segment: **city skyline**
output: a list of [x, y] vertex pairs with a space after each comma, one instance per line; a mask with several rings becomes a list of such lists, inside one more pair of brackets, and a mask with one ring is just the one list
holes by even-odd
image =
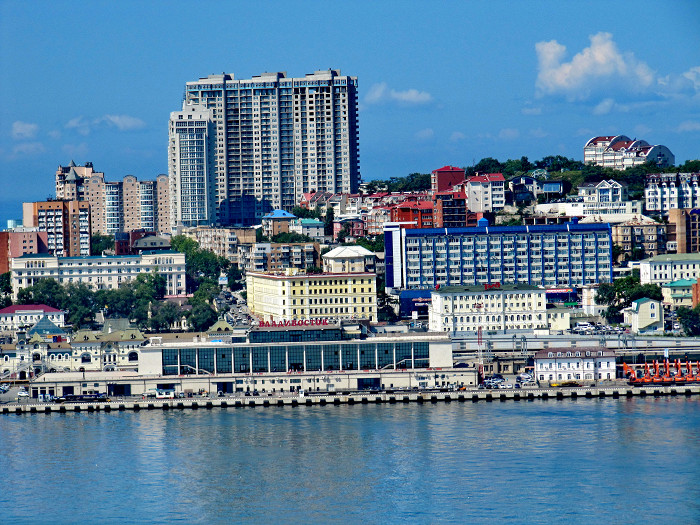
[[[105, 3], [45, 3], [39, 12], [18, 2], [0, 4], [0, 65], [5, 73], [0, 89], [5, 103], [0, 112], [0, 186], [14, 188], [11, 196], [5, 190], [0, 200], [42, 200], [52, 193], [55, 166], [90, 161], [112, 181], [131, 173], [142, 181], [168, 171], [168, 117], [181, 106], [184, 83], [222, 71], [243, 79], [273, 71], [286, 71], [289, 77], [301, 77], [316, 70], [335, 69], [358, 78], [361, 172], [364, 181], [431, 171], [445, 164], [465, 166], [489, 156], [500, 159], [560, 155], [582, 160], [584, 143], [595, 135], [624, 134], [668, 146], [679, 164], [699, 157], [700, 125], [700, 8], [694, 2], [676, 2], [662, 9], [652, 1], [637, 3], [634, 9], [611, 12], [609, 2], [587, 2], [586, 9], [547, 0], [534, 5], [499, 2], [449, 2], [431, 6], [428, 13], [420, 2], [355, 3], [345, 6], [322, 3], [271, 2], [263, 7], [225, 2], [183, 17], [180, 2], [124, 3], [117, 8]], [[225, 27], [211, 29], [213, 7]], [[2, 218], [19, 215], [21, 211], [2, 210]]]

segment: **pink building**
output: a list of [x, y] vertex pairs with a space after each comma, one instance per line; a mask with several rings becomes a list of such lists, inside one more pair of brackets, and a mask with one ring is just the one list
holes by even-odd
[[13, 230], [0, 232], [0, 274], [10, 271], [10, 259], [16, 257], [28, 254], [48, 253], [48, 233], [45, 231], [40, 231], [36, 228], [17, 228]]

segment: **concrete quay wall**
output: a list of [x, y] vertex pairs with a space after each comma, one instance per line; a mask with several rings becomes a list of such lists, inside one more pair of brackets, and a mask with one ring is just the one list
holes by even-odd
[[503, 390], [475, 390], [442, 392], [436, 391], [360, 392], [345, 394], [340, 393], [291, 397], [269, 396], [206, 398], [117, 400], [108, 402], [60, 403], [13, 403], [0, 406], [0, 414], [46, 414], [76, 412], [98, 412], [156, 410], [233, 408], [251, 407], [336, 405], [345, 404], [417, 403], [503, 401], [513, 400], [584, 399], [616, 398], [640, 396], [689, 396], [700, 395], [700, 383], [689, 385], [659, 386], [618, 386], [583, 388], [542, 388]]

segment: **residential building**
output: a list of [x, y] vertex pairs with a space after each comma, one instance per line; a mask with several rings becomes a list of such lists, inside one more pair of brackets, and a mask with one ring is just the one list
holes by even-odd
[[328, 252], [322, 256], [323, 262], [323, 271], [326, 273], [352, 273], [375, 272], [376, 265], [375, 262], [376, 257], [374, 253], [361, 246], [358, 245], [354, 246], [339, 246]]
[[662, 288], [663, 302], [663, 306], [668, 308], [673, 311], [680, 307], [694, 308], [693, 301], [692, 288], [696, 281], [691, 279], [681, 279], [663, 285]]
[[434, 193], [446, 191], [452, 191], [453, 187], [462, 183], [465, 181], [465, 169], [452, 166], [445, 166], [431, 172], [431, 193]]
[[42, 232], [46, 232], [48, 252], [61, 257], [90, 255], [91, 229], [91, 210], [88, 202], [75, 200], [65, 201], [27, 202], [23, 203], [23, 224], [28, 227], [37, 229]]
[[391, 209], [391, 213], [390, 218], [391, 222], [412, 223], [412, 225], [406, 224], [406, 227], [419, 228], [428, 228], [433, 227], [433, 214], [434, 210], [432, 201], [428, 200], [422, 200], [417, 197], [412, 196], [401, 202], [394, 205]]
[[312, 267], [321, 267], [320, 245], [314, 242], [302, 243], [276, 243], [262, 242], [251, 244], [242, 244], [238, 246], [238, 253], [237, 260], [239, 269], [249, 272], [264, 272], [271, 271], [280, 272], [290, 268], [295, 268], [303, 270]]
[[642, 298], [632, 301], [631, 306], [623, 310], [624, 319], [624, 323], [630, 325], [630, 331], [634, 334], [641, 334], [653, 332], [664, 332], [664, 311], [661, 302], [648, 298]]
[[65, 318], [66, 312], [43, 304], [35, 305], [12, 305], [0, 310], [0, 331], [5, 332], [21, 330], [36, 324], [45, 317], [59, 327], [65, 327]]
[[620, 246], [623, 250], [620, 259], [624, 257], [637, 259], [639, 255], [650, 257], [667, 253], [667, 247], [666, 224], [657, 222], [651, 218], [640, 215], [623, 222], [611, 224], [613, 244]]
[[374, 206], [365, 217], [365, 221], [367, 230], [367, 235], [372, 236], [383, 234], [385, 224], [391, 221], [391, 212], [392, 206], [388, 205], [382, 206]]
[[675, 162], [675, 157], [667, 147], [662, 145], [651, 145], [643, 140], [631, 139], [623, 134], [616, 136], [600, 136], [590, 139], [584, 147], [584, 163], [593, 164], [620, 170], [650, 162], [662, 167], [673, 166]]
[[690, 253], [682, 254], [670, 254], [660, 255], [639, 261], [640, 277], [641, 284], [656, 284], [661, 285], [682, 279], [687, 279], [696, 280], [700, 275], [700, 254], [696, 253]]
[[513, 284], [519, 283], [546, 286], [578, 286], [601, 282], [612, 282], [612, 239], [610, 226], [606, 224], [579, 224], [575, 221], [562, 225], [492, 227], [486, 219], [481, 219], [477, 228], [408, 229], [399, 224], [385, 225], [386, 286], [391, 289], [433, 288], [437, 286], [463, 286], [490, 283]]
[[18, 227], [7, 231], [0, 231], [0, 274], [10, 271], [10, 259], [28, 254], [48, 253], [48, 233], [37, 228]]
[[230, 261], [236, 263], [238, 262], [239, 245], [253, 245], [256, 241], [256, 230], [253, 228], [244, 228], [204, 227], [202, 226], [192, 229], [183, 230], [185, 235], [197, 241], [201, 249], [211, 251], [220, 257], [224, 257]]
[[171, 246], [171, 241], [170, 237], [157, 236], [155, 231], [146, 231], [141, 229], [128, 232], [115, 233], [115, 240], [114, 255], [136, 255], [144, 251], [166, 250], [170, 250]]
[[323, 221], [307, 218], [297, 218], [292, 220], [289, 226], [289, 232], [307, 236], [318, 242], [325, 242], [325, 225]]
[[446, 228], [475, 227], [480, 219], [487, 218], [490, 220], [494, 218], [493, 214], [489, 212], [473, 212], [468, 209], [466, 195], [463, 191], [451, 192], [444, 191], [434, 194], [433, 228]]
[[246, 276], [248, 304], [250, 311], [262, 321], [271, 321], [328, 320], [328, 322], [337, 322], [341, 320], [367, 320], [373, 322], [377, 322], [376, 281], [376, 273], [333, 273], [309, 274], [293, 269], [281, 274], [248, 272]]
[[132, 175], [128, 175], [120, 182], [106, 182], [104, 173], [94, 171], [92, 163], [88, 162], [83, 166], [76, 166], [72, 160], [68, 167], [59, 166], [56, 175], [56, 192], [57, 200], [70, 200], [87, 201], [90, 205], [90, 226], [93, 233], [107, 234], [138, 229], [154, 230], [158, 232], [170, 232], [170, 204], [168, 176], [161, 174], [153, 181], [139, 181]]
[[333, 240], [339, 243], [339, 239], [343, 238], [344, 241], [352, 241], [359, 238], [367, 236], [366, 222], [362, 216], [347, 217], [347, 216], [334, 221], [333, 226]]
[[632, 201], [628, 200], [627, 184], [612, 180], [583, 184], [578, 189], [578, 196], [560, 202], [541, 204], [536, 205], [535, 209], [537, 213], [562, 214], [573, 216], [586, 216], [594, 214], [642, 214], [642, 201]]
[[648, 211], [652, 212], [667, 213], [674, 209], [687, 209], [700, 207], [700, 173], [659, 173], [647, 175], [645, 189], [645, 206]]
[[586, 347], [584, 348], [550, 348], [537, 351], [534, 356], [534, 370], [537, 381], [542, 382], [603, 380], [614, 380], [616, 376], [616, 368], [615, 351], [602, 347]]
[[140, 255], [106, 256], [58, 257], [54, 255], [27, 255], [11, 259], [11, 280], [13, 292], [13, 300], [15, 300], [20, 289], [32, 286], [40, 279], [52, 278], [61, 284], [76, 283], [84, 283], [94, 290], [118, 288], [121, 284], [136, 278], [141, 273], [148, 275], [156, 273], [166, 278], [166, 295], [177, 295], [185, 293], [185, 255], [177, 252], [145, 252]]
[[515, 330], [525, 330], [548, 329], [545, 290], [532, 285], [495, 283], [472, 286], [444, 286], [431, 291], [431, 302], [428, 310], [430, 331], [467, 332], [475, 333], [480, 329], [487, 333], [492, 332], [506, 333]]
[[493, 173], [489, 174], [479, 174], [469, 178], [464, 184], [464, 190], [467, 196], [467, 205], [470, 211], [475, 212], [493, 212], [502, 210], [505, 205], [505, 179], [501, 173]]
[[183, 113], [191, 106], [211, 111], [214, 132], [210, 139], [215, 142], [214, 164], [216, 187], [216, 222], [223, 225], [251, 225], [259, 223], [262, 216], [275, 208], [290, 211], [302, 198], [303, 194], [315, 191], [355, 193], [360, 182], [357, 95], [357, 77], [342, 76], [339, 70], [324, 70], [298, 78], [288, 78], [285, 72], [264, 73], [249, 79], [236, 80], [233, 74], [212, 75], [186, 84]]
[[292, 214], [283, 210], [275, 210], [262, 217], [262, 222], [263, 234], [269, 238], [271, 238], [281, 233], [289, 233], [290, 229], [290, 224], [296, 217]]
[[217, 222], [216, 209], [216, 193], [217, 189], [216, 168], [216, 136], [217, 132], [213, 117], [215, 109], [208, 109], [206, 105], [184, 105], [181, 111], [171, 113], [169, 124], [169, 145], [168, 152], [170, 192], [170, 214], [173, 226], [193, 227], [207, 225], [213, 225]]

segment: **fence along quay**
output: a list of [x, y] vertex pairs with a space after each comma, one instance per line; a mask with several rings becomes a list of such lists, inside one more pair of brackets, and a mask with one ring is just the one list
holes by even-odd
[[44, 414], [78, 412], [98, 412], [184, 409], [210, 409], [217, 408], [321, 406], [347, 404], [417, 403], [460, 402], [539, 400], [626, 398], [637, 396], [689, 396], [700, 395], [700, 384], [664, 386], [651, 385], [643, 387], [626, 385], [580, 388], [532, 388], [517, 390], [481, 390], [447, 391], [441, 390], [403, 391], [348, 392], [300, 395], [292, 397], [273, 396], [157, 399], [117, 400], [94, 402], [60, 403], [11, 403], [0, 406], [0, 414]]

